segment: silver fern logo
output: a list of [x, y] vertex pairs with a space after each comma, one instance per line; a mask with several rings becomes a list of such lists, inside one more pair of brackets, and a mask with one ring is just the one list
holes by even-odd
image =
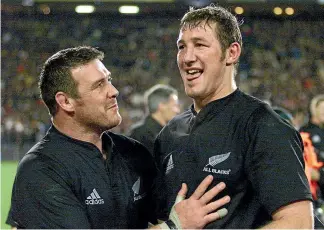
[[222, 174], [229, 175], [231, 169], [224, 170], [216, 169], [212, 168], [214, 167], [218, 164], [225, 161], [226, 160], [230, 157], [231, 152], [227, 152], [229, 153], [213, 156], [209, 158], [208, 163], [204, 168], [203, 171], [216, 174]]
[[146, 193], [144, 193], [140, 194], [141, 190], [140, 192], [141, 188], [141, 179], [139, 176], [138, 178], [134, 184], [133, 184], [132, 188], [134, 195], [134, 202], [141, 199], [146, 196]]
[[228, 152], [228, 153], [220, 155], [217, 155], [209, 158], [209, 163], [205, 166], [207, 167], [209, 165], [213, 167], [217, 164], [218, 164], [224, 161], [229, 158], [229, 157], [231, 153], [232, 152]]
[[139, 176], [137, 180], [134, 184], [133, 183], [132, 189], [134, 193], [134, 195], [138, 195], [139, 193], [140, 186], [141, 180]]

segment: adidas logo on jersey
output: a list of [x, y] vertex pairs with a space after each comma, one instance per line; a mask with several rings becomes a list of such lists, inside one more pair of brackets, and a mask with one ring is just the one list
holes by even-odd
[[87, 198], [85, 201], [86, 204], [89, 205], [104, 204], [104, 200], [100, 197], [96, 190], [97, 189], [93, 189], [93, 191]]
[[174, 166], [172, 155], [171, 154], [167, 164], [166, 171], [165, 173], [168, 174], [171, 170], [172, 168], [173, 170]]
[[203, 169], [204, 172], [207, 172], [216, 174], [229, 175], [231, 170], [232, 169], [224, 170], [217, 169], [213, 168], [216, 167], [214, 166], [228, 159], [231, 153], [232, 152], [227, 152], [229, 153], [214, 156], [209, 158], [208, 163]]

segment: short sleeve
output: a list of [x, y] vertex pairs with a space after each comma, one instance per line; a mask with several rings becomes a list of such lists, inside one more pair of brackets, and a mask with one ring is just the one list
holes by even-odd
[[7, 224], [21, 228], [49, 228], [53, 229], [64, 228], [90, 228], [85, 208], [72, 191], [71, 187], [63, 168], [56, 163], [31, 155], [26, 155], [19, 165], [12, 192], [12, 196], [11, 207], [7, 221]]
[[268, 211], [271, 214], [280, 207], [299, 200], [312, 200], [307, 178], [304, 171], [303, 146], [301, 138], [299, 134], [295, 129], [267, 110], [262, 111], [257, 111], [257, 115], [251, 118], [247, 131], [249, 136], [249, 145], [246, 160], [245, 171], [261, 203]]

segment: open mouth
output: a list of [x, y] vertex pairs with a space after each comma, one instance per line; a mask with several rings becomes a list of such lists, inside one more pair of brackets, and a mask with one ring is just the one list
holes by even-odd
[[185, 71], [187, 75], [187, 77], [186, 75], [188, 81], [194, 80], [195, 79], [199, 77], [203, 72], [204, 71], [196, 69], [193, 69]]

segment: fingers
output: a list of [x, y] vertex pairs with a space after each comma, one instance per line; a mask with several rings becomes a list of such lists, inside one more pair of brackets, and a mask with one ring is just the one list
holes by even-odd
[[200, 199], [203, 204], [207, 204], [208, 203], [218, 194], [226, 187], [225, 183], [221, 182], [215, 186], [203, 195], [202, 196]]
[[228, 214], [228, 210], [225, 208], [223, 208], [219, 210], [216, 212], [219, 216], [219, 219], [224, 217]]
[[[230, 197], [228, 196], [224, 196], [224, 197], [208, 204], [204, 207], [205, 211], [207, 214], [213, 212], [226, 204], [230, 202]], [[216, 211], [218, 212], [221, 210]]]
[[193, 198], [197, 200], [200, 199], [207, 189], [212, 182], [213, 178], [213, 176], [209, 175], [200, 183], [200, 184], [196, 189], [194, 193], [192, 194], [191, 198]]
[[188, 191], [188, 188], [186, 184], [184, 183], [182, 183], [182, 187], [181, 187], [180, 191], [179, 191], [175, 201], [174, 205], [185, 199], [187, 191]]
[[204, 217], [205, 221], [208, 223], [213, 222], [211, 221], [215, 221], [222, 218], [227, 215], [228, 211], [226, 208], [223, 208], [215, 212], [209, 214]]
[[188, 190], [188, 188], [186, 184], [184, 183], [183, 182], [180, 190], [178, 193], [179, 196], [185, 197]]

